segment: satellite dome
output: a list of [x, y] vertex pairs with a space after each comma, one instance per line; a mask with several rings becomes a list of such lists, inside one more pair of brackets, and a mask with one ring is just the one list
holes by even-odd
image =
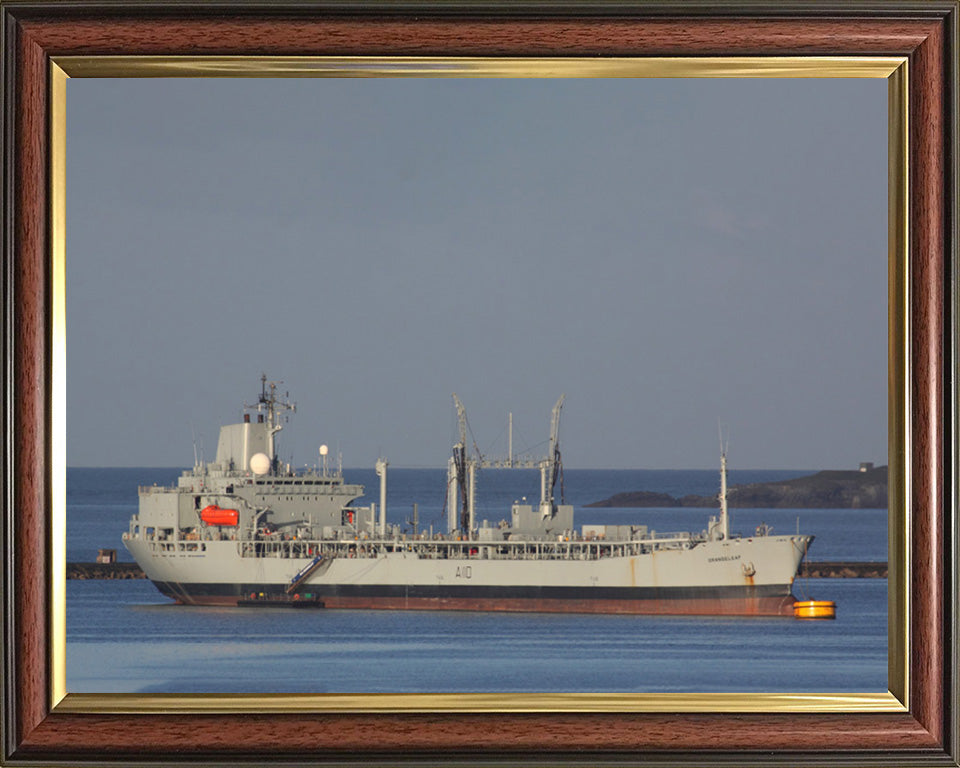
[[259, 452], [250, 457], [249, 463], [250, 469], [254, 474], [259, 475], [265, 474], [269, 471], [271, 463], [270, 459], [265, 453]]

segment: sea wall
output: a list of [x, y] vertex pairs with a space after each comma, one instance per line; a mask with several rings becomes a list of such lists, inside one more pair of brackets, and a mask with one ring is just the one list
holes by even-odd
[[888, 566], [886, 562], [805, 562], [801, 567], [800, 575], [809, 578], [887, 578]]
[[66, 579], [142, 579], [146, 578], [144, 573], [136, 563], [113, 563], [109, 564], [99, 563], [82, 563], [75, 562], [66, 564]]

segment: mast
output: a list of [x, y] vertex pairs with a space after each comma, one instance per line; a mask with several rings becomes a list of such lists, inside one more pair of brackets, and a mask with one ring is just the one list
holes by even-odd
[[727, 498], [727, 471], [726, 450], [721, 437], [721, 488], [719, 496], [720, 506], [720, 525], [722, 537], [726, 541], [729, 537], [729, 522]]
[[284, 428], [280, 418], [285, 411], [296, 412], [296, 404], [289, 401], [289, 391], [281, 399], [277, 394], [277, 385], [284, 383], [280, 381], [268, 381], [267, 376], [264, 372], [261, 376], [261, 391], [256, 406], [244, 405], [247, 410], [256, 410], [258, 414], [258, 422], [264, 422], [264, 410], [266, 410], [266, 429], [268, 438], [267, 449], [268, 456], [271, 460], [271, 469], [275, 473], [279, 464], [275, 449], [275, 435]]

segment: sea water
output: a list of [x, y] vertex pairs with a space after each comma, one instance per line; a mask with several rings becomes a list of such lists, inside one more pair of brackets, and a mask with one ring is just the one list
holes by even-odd
[[[838, 613], [835, 621], [797, 621], [790, 618], [738, 618], [448, 612], [256, 609], [172, 605], [146, 580], [70, 580], [67, 584], [67, 689], [72, 692], [621, 692], [854, 692], [887, 690], [887, 579], [801, 579], [794, 585], [797, 596], [837, 601]], [[67, 478], [67, 560], [92, 561], [98, 548], [117, 548], [119, 560], [132, 560], [119, 540], [137, 506], [137, 485], [173, 483], [180, 469], [91, 469], [69, 468]], [[702, 531], [712, 510], [585, 508], [586, 504], [623, 491], [646, 490], [675, 495], [716, 493], [719, 474], [709, 471], [567, 470], [564, 479], [565, 502], [575, 504], [577, 523], [642, 523], [659, 532]], [[762, 521], [779, 533], [815, 534], [811, 560], [884, 561], [887, 553], [887, 515], [885, 510], [736, 510], [731, 510], [731, 531], [749, 535]], [[390, 469], [388, 487], [388, 521], [409, 528], [416, 501], [420, 528], [443, 529], [444, 469]], [[539, 498], [539, 474], [529, 470], [483, 470], [478, 487], [477, 519], [498, 523], [514, 500]], [[800, 471], [742, 471], [729, 474], [731, 483], [759, 482], [808, 474]], [[359, 504], [377, 501], [379, 484], [373, 470], [345, 471], [346, 481], [365, 484], [368, 494]]]

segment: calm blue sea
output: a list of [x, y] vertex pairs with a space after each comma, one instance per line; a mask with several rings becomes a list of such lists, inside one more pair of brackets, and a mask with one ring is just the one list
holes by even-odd
[[[73, 692], [403, 692], [723, 691], [820, 692], [886, 691], [887, 687], [886, 579], [810, 579], [797, 582], [796, 594], [838, 602], [838, 618], [830, 623], [772, 619], [368, 611], [307, 611], [173, 606], [146, 581], [67, 581], [67, 688]], [[119, 538], [137, 507], [137, 485], [173, 483], [180, 469], [134, 468], [67, 469], [67, 560], [92, 562], [99, 547], [117, 548], [119, 559], [131, 561]], [[575, 505], [577, 524], [638, 522], [662, 532], [704, 529], [710, 509], [584, 509], [583, 505], [623, 491], [646, 490], [678, 495], [715, 493], [720, 482], [716, 471], [565, 470], [566, 501]], [[817, 536], [810, 553], [811, 560], [883, 561], [887, 556], [887, 516], [885, 510], [732, 510], [731, 531], [749, 533], [762, 521], [779, 533], [802, 532]], [[404, 525], [418, 502], [420, 526], [441, 528], [445, 470], [389, 469], [388, 520]], [[479, 477], [477, 516], [495, 522], [508, 515], [513, 500], [539, 497], [539, 474], [532, 470], [484, 470]], [[731, 483], [757, 482], [808, 474], [801, 471], [731, 471]], [[346, 481], [363, 483], [371, 494], [359, 503], [377, 502], [378, 482], [373, 470], [345, 470]]]

